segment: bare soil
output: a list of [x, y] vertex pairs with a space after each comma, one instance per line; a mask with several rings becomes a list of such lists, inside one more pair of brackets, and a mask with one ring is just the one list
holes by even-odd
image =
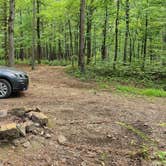
[[[28, 66], [18, 66], [28, 72], [30, 79], [30, 86], [28, 91], [23, 93], [15, 94], [9, 99], [0, 100], [0, 109], [3, 110], [12, 108], [25, 106], [30, 107], [34, 107], [39, 106], [42, 110], [50, 119], [49, 126], [52, 130], [52, 137], [48, 140], [38, 136], [30, 136], [27, 138], [31, 144], [26, 148], [22, 146], [15, 146], [11, 144], [0, 144], [0, 166], [2, 162], [6, 166], [87, 166], [150, 166], [156, 163], [150, 158], [157, 150], [166, 151], [166, 128], [158, 125], [162, 123], [166, 123], [166, 98], [149, 98], [138, 96], [132, 96], [113, 92], [96, 90], [96, 84], [92, 82], [86, 83], [78, 80], [69, 76], [64, 72], [65, 68], [63, 67], [59, 67], [39, 66], [35, 71], [31, 71]], [[58, 140], [59, 135], [63, 135], [67, 138], [67, 142], [63, 145], [58, 143], [57, 138]], [[127, 127], [123, 124], [130, 124], [130, 127]]]

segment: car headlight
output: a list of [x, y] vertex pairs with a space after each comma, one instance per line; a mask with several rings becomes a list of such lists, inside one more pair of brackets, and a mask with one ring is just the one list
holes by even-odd
[[22, 74], [13, 74], [19, 79], [24, 79], [26, 77]]

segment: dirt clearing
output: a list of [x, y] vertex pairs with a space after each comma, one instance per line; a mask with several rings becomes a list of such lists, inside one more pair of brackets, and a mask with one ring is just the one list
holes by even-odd
[[[149, 98], [123, 95], [110, 92], [96, 91], [94, 83], [84, 83], [65, 74], [63, 67], [59, 67], [39, 66], [35, 71], [31, 71], [29, 67], [20, 67], [27, 71], [30, 77], [30, 86], [28, 92], [17, 94], [8, 99], [0, 100], [0, 109], [3, 110], [10, 109], [16, 107], [40, 107], [45, 114], [50, 118], [49, 126], [52, 130], [52, 137], [49, 139], [45, 139], [39, 136], [32, 136], [28, 138], [30, 143], [26, 148], [20, 145], [16, 146], [10, 144], [0, 143], [0, 166], [2, 162], [6, 166], [80, 166], [96, 166], [100, 165], [105, 166], [149, 166], [156, 164], [155, 157], [153, 161], [149, 158], [157, 151], [166, 151], [166, 127], [161, 125], [166, 123], [166, 98]], [[58, 142], [59, 136], [64, 136], [66, 139], [65, 143]]]

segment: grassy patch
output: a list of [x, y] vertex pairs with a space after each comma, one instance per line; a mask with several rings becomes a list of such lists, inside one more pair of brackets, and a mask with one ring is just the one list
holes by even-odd
[[162, 123], [158, 124], [158, 126], [162, 127], [166, 127], [166, 123]]
[[106, 89], [108, 90], [113, 89], [118, 91], [119, 92], [128, 93], [138, 95], [150, 96], [159, 97], [166, 97], [166, 88], [165, 84], [166, 80], [165, 73], [166, 75], [166, 68], [158, 68], [154, 67], [153, 69], [151, 68], [147, 68], [146, 71], [142, 71], [138, 66], [127, 66], [119, 65], [116, 70], [113, 70], [113, 69], [110, 63], [106, 63], [91, 64], [90, 66], [86, 66], [86, 70], [85, 74], [81, 74], [78, 69], [77, 67], [71, 67], [71, 66], [67, 68], [67, 72], [71, 75], [78, 78], [82, 81], [94, 81], [98, 83], [98, 87], [101, 89]]
[[117, 90], [121, 92], [130, 93], [138, 95], [152, 96], [157, 97], [166, 97], [166, 91], [158, 89], [142, 89], [128, 86], [124, 86], [118, 85], [116, 88]]
[[166, 151], [158, 151], [156, 154], [157, 159], [163, 164], [165, 165], [166, 163]]
[[137, 129], [131, 125], [127, 124], [123, 122], [117, 122], [117, 124], [125, 128], [134, 133], [144, 140], [147, 141], [152, 142], [152, 140], [143, 132]]

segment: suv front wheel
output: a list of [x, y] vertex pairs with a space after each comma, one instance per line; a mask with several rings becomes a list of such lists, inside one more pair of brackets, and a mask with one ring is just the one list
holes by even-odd
[[10, 84], [7, 80], [3, 79], [0, 79], [0, 99], [9, 97], [11, 95], [12, 91], [11, 85]]

